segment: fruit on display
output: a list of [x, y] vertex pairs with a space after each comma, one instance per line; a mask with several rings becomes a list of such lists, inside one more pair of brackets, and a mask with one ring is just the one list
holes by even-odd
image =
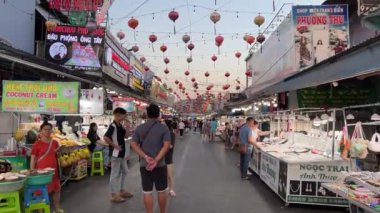
[[15, 140], [19, 142], [20, 141], [24, 139], [25, 135], [25, 131], [21, 129], [17, 129], [14, 135]]
[[83, 159], [87, 159], [90, 157], [90, 153], [88, 149], [86, 148], [80, 148], [82, 149], [75, 150], [68, 153], [62, 154], [61, 155], [58, 159], [60, 166], [64, 168], [64, 167], [68, 167], [74, 164]]

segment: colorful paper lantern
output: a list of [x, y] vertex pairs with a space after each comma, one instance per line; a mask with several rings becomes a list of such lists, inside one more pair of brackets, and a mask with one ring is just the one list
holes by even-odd
[[220, 47], [223, 43], [224, 39], [224, 37], [220, 35], [219, 35], [215, 37], [215, 43], [218, 48], [218, 54], [220, 54]]
[[117, 38], [118, 37], [120, 41], [124, 39], [125, 37], [125, 33], [121, 31], [120, 30], [117, 34]]
[[139, 21], [136, 19], [132, 17], [128, 22], [128, 26], [132, 29], [133, 29], [134, 33], [134, 39], [136, 42], [136, 35], [135, 30], [138, 26], [139, 25]]
[[157, 40], [157, 36], [155, 34], [151, 34], [149, 37], [149, 40], [152, 44], [152, 49], [154, 53], [154, 42], [158, 41]]
[[141, 58], [140, 56], [140, 62], [144, 63], [146, 60], [146, 58], [142, 56]]
[[254, 18], [254, 22], [258, 27], [262, 27], [261, 26], [265, 21], [265, 17], [259, 14], [259, 15]]
[[210, 19], [214, 24], [214, 32], [216, 35], [216, 24], [219, 20], [220, 22], [221, 16], [217, 11], [215, 11], [210, 14]]
[[174, 28], [174, 34], [176, 34], [175, 22], [179, 17], [179, 13], [173, 9], [173, 11], [169, 12], [168, 16], [170, 20], [174, 21], [173, 22]]

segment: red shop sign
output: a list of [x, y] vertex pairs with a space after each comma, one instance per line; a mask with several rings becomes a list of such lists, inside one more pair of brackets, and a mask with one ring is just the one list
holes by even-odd
[[114, 61], [121, 66], [124, 70], [129, 71], [129, 64], [128, 64], [121, 59], [116, 53], [112, 52], [112, 57], [113, 61]]
[[72, 11], [70, 10], [77, 11], [96, 11], [100, 6], [101, 8], [103, 4], [103, 0], [50, 0], [49, 4], [49, 8], [52, 9], [54, 9], [62, 11]]

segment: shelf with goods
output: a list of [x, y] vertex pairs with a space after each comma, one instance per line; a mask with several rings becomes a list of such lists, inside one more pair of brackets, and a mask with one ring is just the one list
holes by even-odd
[[370, 213], [380, 212], [380, 198], [379, 189], [380, 177], [378, 173], [368, 172], [354, 172], [350, 173], [342, 173], [341, 178], [337, 181], [333, 183], [326, 183], [322, 185], [328, 190], [335, 193], [344, 198], [347, 199], [350, 204], [350, 209], [352, 213], [361, 212], [372, 212]]

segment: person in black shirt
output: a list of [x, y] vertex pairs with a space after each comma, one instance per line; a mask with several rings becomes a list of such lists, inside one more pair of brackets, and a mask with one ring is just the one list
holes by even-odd
[[104, 141], [98, 136], [97, 131], [98, 128], [96, 123], [91, 123], [89, 129], [87, 136], [91, 143], [88, 146], [88, 147], [91, 152], [98, 151], [102, 151], [103, 153], [104, 162], [105, 167], [108, 167], [110, 162], [109, 161], [109, 153], [108, 144]]
[[167, 166], [168, 185], [169, 193], [173, 198], [174, 196], [175, 198], [176, 194], [174, 190], [174, 185], [173, 166], [173, 155], [175, 143], [175, 134], [173, 130], [173, 122], [170, 120], [165, 120], [165, 123], [168, 128], [169, 128], [171, 139], [171, 143], [170, 148], [166, 155], [165, 156], [165, 162]]
[[111, 161], [111, 165], [110, 186], [112, 198], [111, 201], [117, 203], [124, 202], [126, 198], [130, 198], [134, 196], [126, 190], [126, 176], [128, 172], [128, 167], [127, 162], [125, 158], [126, 146], [125, 138], [129, 136], [126, 129], [122, 123], [125, 122], [127, 112], [122, 108], [116, 108], [113, 113], [114, 117], [114, 121], [109, 127], [107, 131], [104, 136], [104, 140], [110, 145], [109, 154]]

